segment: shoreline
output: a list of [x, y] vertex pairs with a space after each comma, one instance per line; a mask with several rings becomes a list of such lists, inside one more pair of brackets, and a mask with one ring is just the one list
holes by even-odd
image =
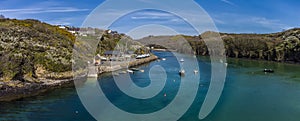
[[[45, 83], [24, 83], [23, 81], [24, 86], [22, 87], [11, 87], [7, 85], [2, 85], [0, 92], [0, 102], [3, 102], [12, 101], [24, 98], [36, 96], [43, 93], [56, 89], [66, 87], [73, 86], [74, 84], [74, 79], [72, 78], [68, 79], [63, 79], [59, 80], [49, 79], [41, 80]], [[77, 79], [83, 78], [86, 76], [82, 76]], [[49, 82], [50, 81], [52, 82]]]
[[[61, 88], [66, 87], [74, 86], [74, 80], [77, 80], [83, 78], [87, 78], [88, 74], [84, 75], [80, 76], [79, 75], [77, 79], [72, 78], [60, 79], [39, 79], [39, 80], [44, 83], [31, 83], [19, 82], [21, 81], [16, 82], [17, 85], [21, 83], [21, 84], [25, 85], [21, 87], [15, 86], [17, 87], [12, 87], [8, 85], [4, 82], [0, 83], [0, 102], [5, 102], [18, 100], [24, 98], [36, 96], [46, 92]], [[122, 68], [112, 69], [107, 69], [98, 74], [98, 75], [104, 73], [111, 72], [122, 69], [129, 67], [137, 66], [143, 64], [148, 63], [157, 59], [158, 57], [154, 55], [151, 55], [151, 56], [147, 58], [139, 59], [125, 63], [124, 64], [126, 65], [118, 65]]]

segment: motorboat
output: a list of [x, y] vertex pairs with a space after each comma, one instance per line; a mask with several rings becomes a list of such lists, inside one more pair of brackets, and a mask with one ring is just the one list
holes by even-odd
[[263, 72], [270, 73], [274, 73], [274, 70], [272, 69], [264, 69]]
[[181, 57], [180, 62], [184, 62], [184, 59], [182, 58]]
[[179, 75], [184, 76], [185, 74], [185, 70], [181, 69], [179, 72]]
[[199, 72], [198, 70], [194, 70], [194, 72], [195, 74]]
[[130, 68], [130, 70], [135, 71], [139, 71], [139, 69], [137, 68]]
[[128, 68], [127, 72], [130, 73], [134, 73], [133, 70], [129, 70]]

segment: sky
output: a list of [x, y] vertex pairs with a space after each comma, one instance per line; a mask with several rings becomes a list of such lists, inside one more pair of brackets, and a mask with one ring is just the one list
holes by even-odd
[[[217, 31], [231, 33], [267, 33], [278, 32], [289, 28], [300, 27], [300, 6], [300, 0], [219, 0], [195, 0], [196, 3], [204, 9], [206, 13], [210, 16], [216, 27]], [[68, 25], [80, 27], [83, 24], [87, 17], [91, 17], [90, 13], [94, 11], [100, 5], [105, 2], [101, 0], [41, 0], [0, 0], [0, 13], [9, 18], [24, 19], [37, 19], [41, 21], [56, 25]], [[127, 33], [133, 29], [148, 24], [154, 24], [166, 26], [169, 28], [173, 28], [181, 34], [195, 35], [197, 34], [188, 23], [184, 17], [174, 15], [165, 11], [146, 9], [144, 10], [136, 11], [114, 20], [112, 25], [107, 28], [118, 31], [121, 33]], [[113, 4], [113, 7], [99, 10], [102, 16], [100, 16], [98, 22], [111, 20], [114, 15], [119, 15], [125, 10], [126, 6], [142, 6], [148, 4], [152, 4], [152, 0], [126, 0], [126, 3]], [[192, 18], [196, 15], [200, 16], [195, 9], [186, 6], [178, 11], [182, 14], [185, 14], [187, 18]], [[176, 7], [174, 4], [185, 5], [183, 0], [174, 0], [169, 4], [162, 4], [171, 7]], [[205, 21], [197, 19], [188, 19], [195, 23], [204, 26]], [[98, 26], [91, 23], [91, 27], [96, 27], [106, 29], [105, 26]], [[148, 33], [155, 35], [159, 33], [158, 29], [153, 31], [153, 33]], [[140, 35], [133, 38], [143, 37]], [[144, 29], [148, 31], [152, 29]]]

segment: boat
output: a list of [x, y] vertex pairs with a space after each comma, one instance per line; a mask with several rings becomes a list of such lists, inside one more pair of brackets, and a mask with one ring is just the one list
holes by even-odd
[[194, 70], [194, 72], [195, 74], [199, 72], [198, 70]]
[[144, 70], [140, 70], [140, 72], [144, 72]]
[[139, 69], [137, 68], [130, 68], [130, 70], [135, 71], [139, 71]]
[[264, 69], [263, 72], [270, 73], [274, 73], [274, 70], [272, 69]]
[[184, 62], [184, 59], [182, 58], [181, 57], [180, 62]]
[[127, 72], [129, 73], [133, 73], [133, 70], [129, 70], [128, 68]]
[[185, 75], [185, 70], [181, 69], [179, 72], [180, 75], [183, 76]]
[[167, 60], [165, 59], [167, 58], [162, 58], [163, 61]]

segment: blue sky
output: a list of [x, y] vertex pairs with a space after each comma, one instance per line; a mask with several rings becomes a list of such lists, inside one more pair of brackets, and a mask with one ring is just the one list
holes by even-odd
[[[219, 0], [195, 0], [212, 18], [219, 32], [250, 33], [266, 33], [282, 31], [284, 29], [299, 27], [300, 17], [300, 0]], [[81, 26], [87, 16], [99, 5], [104, 2], [101, 0], [77, 0], [1, 0], [0, 3], [1, 6], [0, 13], [9, 18], [26, 19], [28, 18], [33, 19], [37, 19], [52, 24], [60, 24], [76, 26]], [[184, 21], [177, 17], [168, 15], [169, 13], [162, 11], [148, 10], [144, 10], [127, 15], [115, 22], [111, 29], [126, 33], [133, 28], [145, 24], [155, 24], [167, 25], [172, 28], [177, 28], [177, 30], [181, 30], [180, 33], [193, 35], [194, 33]], [[109, 17], [109, 15], [117, 14], [119, 11], [123, 11], [121, 6], [119, 10], [102, 10], [107, 16], [102, 17], [104, 18]], [[188, 8], [181, 10], [182, 13], [191, 14], [192, 12]], [[136, 0], [138, 1], [148, 3], [150, 4], [151, 0]], [[175, 3], [179, 1], [174, 0]], [[95, 27], [101, 27], [100, 25]]]

